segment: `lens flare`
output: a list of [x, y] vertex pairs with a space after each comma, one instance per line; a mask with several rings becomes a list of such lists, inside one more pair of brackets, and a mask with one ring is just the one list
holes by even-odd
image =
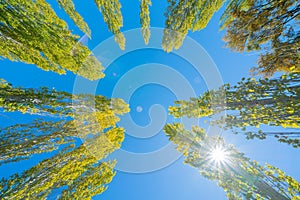
[[224, 148], [220, 147], [215, 147], [210, 153], [210, 159], [219, 164], [222, 163], [223, 163], [227, 162], [228, 158], [228, 154]]

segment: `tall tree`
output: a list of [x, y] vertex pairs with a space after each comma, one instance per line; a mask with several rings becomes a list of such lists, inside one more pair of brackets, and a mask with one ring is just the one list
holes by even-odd
[[82, 17], [78, 12], [76, 12], [75, 6], [72, 0], [57, 0], [57, 1], [59, 4], [65, 11], [79, 28], [90, 37], [91, 37], [91, 32], [88, 26]]
[[270, 77], [272, 75], [277, 71], [294, 72], [300, 70], [300, 56], [299, 52], [300, 38], [299, 26], [300, 12], [300, 6], [299, 1], [289, 0], [266, 1], [252, 0], [230, 0], [224, 13], [221, 19], [222, 28], [226, 28], [226, 34], [224, 38], [230, 48], [240, 52], [247, 51], [260, 50], [264, 51], [260, 55], [257, 68], [253, 70]]
[[[78, 120], [69, 120], [51, 121], [38, 120], [27, 124], [18, 124], [7, 127], [0, 130], [1, 131], [0, 136], [1, 136], [0, 143], [1, 145], [0, 150], [0, 166], [3, 164], [28, 159], [33, 155], [47, 152], [51, 152], [58, 149], [60, 147], [68, 148], [74, 146], [76, 137], [84, 140], [87, 136], [103, 134], [108, 131], [113, 132], [115, 136], [124, 137], [123, 128], [116, 128], [116, 122], [110, 119], [110, 124], [100, 121], [96, 121], [93, 123], [78, 123]], [[119, 141], [119, 138], [113, 138], [118, 141]]]
[[[91, 199], [94, 195], [99, 194], [106, 190], [108, 184], [112, 179], [115, 174], [113, 170], [115, 163], [99, 161], [120, 147], [124, 137], [124, 128], [115, 127], [120, 118], [116, 115], [121, 115], [129, 111], [128, 105], [122, 99], [108, 99], [100, 95], [96, 96], [85, 94], [74, 95], [66, 92], [59, 92], [45, 88], [36, 89], [30, 88], [17, 88], [1, 79], [0, 86], [0, 107], [7, 111], [19, 111], [26, 113], [53, 116], [59, 115], [66, 120], [54, 121], [48, 121], [40, 120], [25, 124], [16, 124], [1, 130], [0, 149], [0, 165], [5, 163], [17, 161], [30, 158], [32, 155], [52, 151], [60, 148], [60, 152], [54, 156], [43, 161], [20, 174], [15, 174], [9, 178], [0, 180], [0, 199], [46, 199], [50, 193], [57, 190], [61, 192], [60, 199]], [[79, 138], [84, 142], [77, 148], [74, 141]]]
[[38, 154], [46, 152], [51, 152], [58, 149], [61, 145], [66, 144], [70, 147], [74, 145], [74, 139], [77, 135], [76, 128], [78, 127], [68, 127], [69, 124], [64, 121], [52, 122], [39, 120], [28, 124], [18, 124], [4, 128], [0, 129], [0, 166], [3, 164], [27, 159], [34, 154]]
[[199, 127], [194, 126], [191, 131], [185, 130], [182, 124], [176, 123], [174, 124], [167, 124], [164, 129], [166, 134], [172, 142], [176, 145], [178, 150], [186, 156], [185, 163], [199, 169], [201, 175], [210, 180], [216, 181], [220, 187], [222, 187], [226, 193], [228, 198], [233, 200], [242, 199], [276, 199], [280, 200], [297, 199], [300, 195], [300, 183], [291, 177], [286, 175], [281, 170], [270, 165], [260, 166], [256, 161], [251, 161], [241, 153], [240, 153], [231, 145], [226, 144], [224, 140], [219, 136], [210, 137], [206, 135], [205, 130]]
[[46, 87], [36, 88], [29, 88], [15, 87], [11, 84], [6, 82], [5, 80], [1, 79], [0, 82], [0, 106], [6, 111], [19, 111], [25, 113], [45, 114], [49, 115], [74, 116], [86, 116], [84, 114], [91, 114], [92, 112], [102, 114], [106, 112], [110, 115], [115, 114], [123, 114], [129, 112], [129, 106], [121, 99], [107, 99], [106, 97], [99, 95], [94, 96], [89, 94], [72, 94], [67, 92], [52, 90]]
[[102, 14], [104, 20], [107, 25], [109, 30], [115, 35], [115, 40], [119, 45], [119, 46], [123, 51], [125, 48], [125, 38], [123, 34], [121, 33], [120, 29], [123, 25], [123, 19], [121, 11], [121, 5], [119, 1], [120, 0], [112, 0], [108, 1], [104, 0], [94, 0], [98, 8]]
[[62, 74], [66, 73], [66, 70], [69, 70], [76, 74], [92, 80], [98, 79], [104, 76], [102, 72], [103, 68], [98, 60], [94, 57], [89, 49], [78, 42], [78, 36], [72, 34], [68, 28], [66, 23], [58, 17], [50, 5], [43, 0], [30, 1], [16, 0], [6, 0], [0, 2], [0, 20], [1, 24], [0, 29], [0, 56], [15, 61], [20, 61], [31, 64], [35, 64], [40, 68], [47, 71], [51, 70], [57, 73]]
[[140, 21], [142, 28], [142, 33], [144, 40], [144, 41], [146, 45], [149, 43], [150, 35], [150, 17], [149, 6], [153, 5], [152, 4], [151, 0], [141, 0], [140, 9]]
[[250, 139], [254, 138], [265, 139], [267, 135], [274, 135], [280, 142], [284, 142], [292, 145], [295, 147], [300, 147], [299, 132], [268, 132], [255, 129], [260, 127], [261, 125], [274, 126], [286, 128], [299, 128], [300, 124], [300, 73], [293, 73], [277, 78], [256, 80], [252, 78], [247, 79], [243, 78], [236, 86], [231, 86], [227, 84], [217, 90], [213, 90], [206, 92], [198, 98], [193, 98], [189, 101], [177, 101], [175, 106], [169, 108], [171, 114], [177, 117], [187, 116], [190, 117], [210, 117], [221, 112], [226, 111], [227, 115], [214, 122], [228, 129], [232, 129], [235, 133], [242, 132]]
[[91, 199], [92, 196], [99, 194], [106, 190], [106, 186], [112, 179], [115, 174], [113, 171], [114, 162], [99, 162], [99, 160], [103, 159], [110, 153], [119, 148], [124, 138], [123, 129], [118, 128], [109, 130], [103, 134], [99, 134], [92, 138], [90, 138], [83, 144], [81, 146], [70, 151], [62, 151], [58, 154], [48, 159], [44, 160], [38, 164], [20, 174], [13, 174], [10, 178], [6, 179], [3, 178], [0, 182], [0, 195], [1, 199], [47, 199], [47, 197], [54, 189], [63, 189], [59, 199]]
[[166, 18], [164, 34], [163, 38], [162, 45], [165, 51], [170, 52], [174, 49], [178, 49], [182, 44], [184, 39], [188, 33], [189, 30], [193, 31], [197, 31], [205, 28], [208, 23], [215, 12], [219, 10], [225, 0], [186, 0], [182, 1], [176, 0], [168, 0], [169, 5], [165, 14]]
[[65, 119], [58, 121], [48, 121], [40, 120], [26, 124], [18, 124], [5, 128], [1, 129], [1, 137], [0, 141], [1, 147], [1, 156], [0, 163], [11, 162], [29, 158], [32, 154], [52, 151], [56, 149], [62, 144], [70, 144], [74, 138], [79, 138], [83, 139], [90, 135], [96, 135], [116, 127], [116, 123], [120, 120], [118, 116], [128, 112], [130, 107], [121, 99], [108, 99], [100, 95], [94, 96], [86, 94], [75, 95], [65, 92], [59, 92], [54, 90], [50, 90], [46, 88], [37, 89], [29, 88], [17, 88], [2, 80], [0, 83], [0, 107], [7, 111], [19, 111], [32, 114], [45, 115], [52, 117], [58, 115]]

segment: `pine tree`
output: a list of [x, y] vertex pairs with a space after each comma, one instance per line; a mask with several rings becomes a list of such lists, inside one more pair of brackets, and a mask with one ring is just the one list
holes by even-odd
[[299, 128], [300, 122], [300, 73], [292, 73], [278, 78], [256, 80], [252, 78], [247, 79], [243, 78], [236, 86], [225, 85], [219, 89], [206, 92], [198, 98], [193, 98], [189, 101], [177, 101], [175, 106], [169, 108], [171, 114], [175, 117], [180, 117], [184, 116], [193, 117], [210, 117], [226, 110], [227, 115], [213, 122], [232, 130], [236, 133], [241, 132], [245, 134], [248, 139], [258, 138], [265, 139], [267, 135], [273, 135], [281, 142], [287, 143], [300, 148], [299, 132], [270, 132], [259, 130], [253, 130], [256, 126], [256, 129], [263, 125], [287, 128]]
[[[224, 189], [228, 198], [232, 200], [243, 199], [276, 199], [280, 200], [295, 199], [299, 198], [300, 194], [300, 183], [277, 168], [270, 165], [262, 166], [255, 161], [251, 161], [238, 151], [231, 145], [226, 144], [224, 140], [219, 136], [208, 136], [202, 128], [194, 126], [191, 131], [186, 130], [183, 125], [177, 123], [173, 124], [167, 124], [164, 129], [166, 134], [172, 142], [176, 145], [178, 150], [186, 157], [185, 163], [199, 169], [201, 175], [210, 180], [216, 181], [218, 185]], [[219, 154], [222, 154], [220, 159]]]
[[144, 40], [145, 44], [148, 45], [150, 37], [150, 17], [149, 6], [151, 6], [152, 5], [151, 0], [141, 0], [140, 9], [140, 23], [142, 27], [142, 33]]
[[164, 34], [163, 38], [162, 45], [165, 51], [170, 52], [173, 48], [178, 49], [182, 44], [184, 39], [188, 33], [189, 30], [193, 31], [197, 31], [205, 28], [215, 12], [219, 10], [225, 0], [191, 0], [180, 1], [176, 0], [168, 0], [169, 5], [165, 14], [166, 18]]
[[221, 19], [222, 28], [225, 28], [226, 34], [224, 38], [228, 47], [240, 52], [249, 51], [262, 50], [258, 63], [258, 67], [254, 68], [253, 70], [264, 75], [269, 76], [273, 75], [276, 71], [295, 72], [300, 70], [299, 56], [300, 34], [298, 26], [300, 17], [300, 5], [298, 1], [290, 0], [265, 1], [253, 0], [230, 0], [224, 13]]

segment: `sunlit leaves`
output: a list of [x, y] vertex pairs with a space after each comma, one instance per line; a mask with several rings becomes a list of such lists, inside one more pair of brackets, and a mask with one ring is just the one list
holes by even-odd
[[94, 0], [98, 8], [102, 14], [104, 20], [107, 25], [109, 30], [115, 35], [115, 40], [119, 45], [119, 46], [123, 51], [125, 48], [125, 38], [123, 34], [121, 33], [120, 29], [123, 25], [123, 19], [121, 11], [121, 5], [119, 1], [120, 0], [109, 0], [111, 1], [103, 0]]
[[164, 34], [162, 44], [163, 49], [168, 52], [172, 51], [174, 49], [178, 49], [182, 44], [184, 39], [190, 30], [195, 31], [205, 28], [211, 18], [215, 12], [219, 10], [225, 0], [186, 0], [182, 1], [174, 0], [168, 0], [168, 6], [167, 10], [165, 14], [166, 17]]
[[88, 26], [79, 13], [76, 12], [75, 7], [75, 6], [72, 0], [57, 0], [57, 1], [59, 4], [65, 11], [79, 28], [90, 37], [91, 37], [91, 32]]
[[67, 70], [92, 80], [98, 79], [104, 76], [102, 72], [103, 68], [98, 60], [94, 57], [89, 49], [78, 42], [78, 36], [72, 34], [65, 22], [59, 18], [49, 4], [43, 0], [32, 1], [14, 0], [12, 1], [1, 1], [0, 6], [0, 19], [1, 23], [0, 30], [0, 56], [15, 61], [21, 61], [30, 64], [35, 64], [40, 68], [47, 71], [53, 71], [60, 74], [65, 74]]
[[253, 70], [264, 75], [269, 76], [273, 75], [276, 71], [295, 72], [299, 72], [300, 68], [299, 57], [300, 34], [299, 29], [299, 24], [300, 5], [298, 1], [290, 0], [267, 1], [251, 0], [230, 0], [224, 13], [221, 18], [222, 28], [226, 28], [226, 34], [224, 38], [230, 48], [241, 52], [246, 51], [266, 50], [261, 53], [259, 58], [258, 67], [254, 68]]
[[[226, 129], [232, 129], [235, 133], [242, 132], [246, 135], [247, 139], [259, 138], [260, 139], [265, 139], [267, 135], [274, 135], [281, 142], [293, 145], [295, 147], [299, 147], [299, 133], [287, 132], [270, 132], [259, 130], [253, 132], [253, 128], [260, 128], [261, 125], [274, 126], [286, 128], [299, 128], [300, 124], [300, 98], [300, 73], [291, 73], [278, 78], [257, 80], [252, 78], [247, 79], [243, 78], [237, 85], [233, 86], [226, 84], [218, 90], [213, 90], [206, 92], [198, 98], [191, 98], [190, 101], [175, 101], [177, 105], [169, 108], [170, 113], [175, 117], [180, 117], [184, 116], [193, 117], [209, 117], [227, 110], [227, 115], [221, 119], [213, 122], [222, 126]], [[251, 127], [249, 130], [247, 127]]]
[[[233, 200], [240, 199], [297, 199], [300, 194], [300, 184], [293, 178], [284, 174], [281, 170], [270, 165], [262, 166], [255, 161], [251, 161], [241, 153], [240, 153], [231, 145], [226, 144], [222, 138], [218, 136], [211, 137], [206, 134], [204, 129], [194, 126], [191, 131], [184, 129], [184, 125], [177, 123], [173, 124], [167, 124], [164, 129], [164, 130], [170, 141], [174, 143], [179, 151], [183, 153], [185, 157], [185, 163], [197, 168], [202, 176], [210, 180], [216, 181], [218, 185], [224, 189], [228, 198]], [[214, 149], [221, 149], [226, 155], [222, 161], [215, 161], [210, 154]]]
[[[108, 99], [100, 95], [82, 94], [73, 94], [51, 90], [45, 87], [40, 89], [15, 87], [3, 80], [0, 81], [0, 107], [6, 111], [19, 111], [25, 114], [45, 115], [48, 117], [55, 117], [60, 116], [61, 120], [51, 120], [43, 118], [34, 122], [25, 124], [17, 124], [1, 129], [0, 150], [0, 165], [3, 164], [28, 159], [33, 155], [48, 152], [56, 153], [53, 150], [60, 150], [58, 154], [46, 159], [29, 169], [21, 173], [15, 174], [9, 178], [0, 180], [0, 199], [46, 199], [49, 194], [56, 189], [60, 191], [59, 199], [91, 199], [93, 195], [100, 194], [106, 190], [108, 182], [109, 184], [115, 174], [113, 168], [116, 162], [101, 162], [102, 159], [119, 148], [124, 139], [124, 129], [121, 127], [117, 127], [116, 123], [120, 120], [118, 116], [128, 112], [130, 107], [121, 99]], [[78, 139], [81, 139], [82, 142], [78, 148]]]
[[145, 44], [147, 45], [149, 43], [150, 33], [150, 28], [149, 30], [150, 24], [150, 17], [149, 6], [151, 6], [152, 5], [151, 0], [141, 0], [140, 9], [140, 21], [142, 28], [142, 32]]
[[[1, 180], [0, 184], [2, 188], [0, 192], [0, 197], [3, 199], [46, 199], [50, 192], [55, 189], [68, 187], [61, 192], [63, 194], [58, 197], [61, 199], [67, 199], [71, 197], [75, 198], [79, 198], [91, 199], [92, 196], [99, 194], [106, 190], [106, 186], [112, 179], [115, 174], [113, 170], [115, 163], [107, 162], [97, 162], [102, 159], [99, 157], [95, 157], [84, 145], [68, 152], [62, 152], [50, 158], [43, 161], [31, 168], [20, 174], [13, 174], [10, 178]], [[96, 143], [94, 145], [101, 145], [100, 143]], [[102, 155], [102, 158], [107, 155]]]

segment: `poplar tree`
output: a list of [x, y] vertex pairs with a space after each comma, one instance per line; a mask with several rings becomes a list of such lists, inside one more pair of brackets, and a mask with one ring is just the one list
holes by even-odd
[[[124, 139], [124, 129], [115, 125], [119, 120], [119, 116], [129, 111], [128, 105], [122, 99], [109, 99], [99, 95], [95, 96], [87, 94], [80, 94], [76, 95], [65, 92], [60, 92], [43, 87], [38, 89], [30, 88], [15, 87], [3, 80], [0, 81], [0, 107], [5, 111], [20, 111], [24, 113], [39, 115], [50, 117], [59, 116], [64, 119], [56, 120], [48, 120], [48, 118], [43, 118], [27, 124], [17, 124], [1, 129], [0, 150], [0, 165], [7, 163], [28, 159], [33, 155], [60, 150], [54, 156], [42, 161], [38, 164], [27, 170], [21, 173], [17, 173], [6, 179], [4, 177], [0, 182], [0, 199], [47, 199], [48, 195], [55, 191], [62, 191], [58, 199], [91, 199], [93, 195], [100, 194], [106, 190], [108, 184], [116, 173], [112, 171], [116, 162], [102, 162], [101, 160], [114, 151], [120, 148], [121, 144]], [[82, 144], [77, 148], [78, 139], [82, 139]]]
[[168, 124], [163, 128], [170, 141], [174, 143], [179, 151], [186, 157], [184, 162], [198, 169], [201, 175], [210, 180], [217, 182], [218, 185], [223, 188], [229, 200], [246, 199], [276, 199], [280, 200], [297, 199], [300, 197], [300, 183], [279, 169], [268, 164], [264, 166], [259, 165], [256, 161], [252, 161], [236, 150], [233, 145], [229, 145], [219, 136], [208, 136], [202, 128], [194, 126], [191, 131], [184, 129], [183, 125], [178, 123]]
[[190, 30], [193, 31], [197, 31], [201, 30], [206, 27], [215, 12], [218, 11], [223, 4], [225, 0], [187, 0], [183, 1], [175, 0], [168, 0], [168, 7], [165, 13], [166, 18], [164, 34], [163, 38], [162, 45], [165, 51], [169, 52], [174, 49], [178, 49], [182, 44], [184, 39]]
[[72, 0], [57, 0], [57, 1], [59, 4], [69, 16], [74, 22], [81, 30], [82, 31], [86, 34], [87, 34], [87, 36], [91, 38], [91, 31], [88, 26], [87, 24], [79, 13], [76, 11], [75, 6]]
[[18, 111], [25, 113], [45, 116], [50, 117], [60, 117], [60, 120], [50, 120], [40, 119], [31, 123], [23, 124], [17, 124], [4, 128], [0, 129], [1, 133], [1, 137], [0, 141], [1, 147], [1, 156], [0, 163], [13, 162], [24, 159], [28, 159], [33, 154], [49, 152], [59, 148], [63, 144], [72, 144], [75, 138], [79, 138], [83, 139], [90, 135], [96, 135], [115, 128], [117, 123], [120, 119], [118, 115], [122, 115], [129, 112], [129, 107], [122, 99], [108, 99], [100, 95], [95, 96], [86, 94], [80, 94], [76, 95], [65, 92], [61, 92], [49, 89], [45, 87], [40, 89], [15, 87], [3, 80], [0, 83], [0, 107], [5, 111]]
[[87, 47], [78, 42], [78, 36], [72, 34], [68, 28], [66, 23], [58, 17], [50, 5], [43, 0], [30, 1], [16, 0], [6, 0], [0, 2], [0, 20], [1, 24], [0, 29], [0, 57], [15, 61], [21, 61], [30, 64], [34, 64], [40, 68], [47, 71], [53, 71], [60, 74], [65, 74], [67, 70], [71, 71], [76, 74], [80, 75], [91, 80], [102, 78], [104, 75], [102, 71], [103, 69], [100, 63]]
[[150, 37], [150, 15], [149, 8], [152, 4], [151, 0], [141, 0], [140, 7], [140, 23], [142, 27], [142, 33], [144, 40], [145, 44], [148, 45]]
[[120, 29], [123, 25], [123, 19], [121, 11], [121, 5], [119, 1], [120, 0], [109, 0], [111, 1], [103, 0], [94, 0], [98, 8], [102, 14], [104, 20], [107, 25], [109, 30], [115, 35], [115, 40], [119, 45], [119, 46], [123, 51], [125, 48], [125, 38], [123, 34], [124, 33], [121, 33]]
[[97, 116], [97, 114], [105, 114], [105, 111], [108, 115], [117, 114], [123, 114], [129, 112], [129, 106], [121, 99], [114, 98], [110, 99], [100, 95], [82, 94], [72, 94], [67, 92], [61, 91], [57, 91], [54, 89], [50, 89], [46, 87], [36, 88], [31, 88], [15, 87], [11, 84], [0, 78], [0, 107], [4, 109], [4, 111], [19, 111], [23, 113], [26, 113], [55, 116], [55, 115], [75, 117], [73, 116], [83, 117], [87, 114]]
[[104, 158], [110, 153], [119, 148], [124, 138], [123, 130], [116, 128], [118, 129], [113, 129], [89, 139], [79, 147], [72, 150], [61, 151], [57, 155], [42, 161], [38, 164], [22, 173], [18, 173], [13, 175], [7, 179], [3, 178], [0, 182], [0, 195], [1, 199], [46, 199], [49, 194], [56, 189], [63, 189], [58, 199], [89, 199], [96, 194], [100, 194], [106, 190], [108, 182], [109, 184], [115, 174], [113, 168], [116, 162], [101, 162], [100, 160]]
[[243, 79], [234, 86], [227, 84], [217, 90], [212, 90], [206, 92], [198, 98], [191, 98], [190, 101], [175, 101], [176, 105], [169, 108], [170, 113], [176, 117], [181, 117], [183, 116], [201, 118], [202, 117], [209, 117], [226, 111], [226, 116], [213, 122], [227, 129], [233, 130], [234, 133], [244, 133], [248, 139], [258, 138], [263, 140], [269, 135], [275, 136], [279, 141], [293, 145], [295, 147], [300, 147], [299, 132], [295, 131], [286, 131], [271, 132], [260, 130], [260, 126], [264, 125], [273, 127], [292, 128], [299, 128], [300, 122], [300, 73], [291, 73], [278, 78], [257, 80], [253, 78]]
[[289, 0], [266, 1], [252, 0], [230, 0], [221, 18], [221, 23], [226, 32], [224, 39], [227, 43], [227, 47], [228, 47], [239, 52], [250, 51], [261, 51], [258, 62], [258, 66], [252, 70], [266, 76], [272, 76], [276, 71], [295, 72], [295, 71], [299, 72], [300, 68], [299, 56], [300, 34], [299, 30], [300, 8], [299, 1]]

